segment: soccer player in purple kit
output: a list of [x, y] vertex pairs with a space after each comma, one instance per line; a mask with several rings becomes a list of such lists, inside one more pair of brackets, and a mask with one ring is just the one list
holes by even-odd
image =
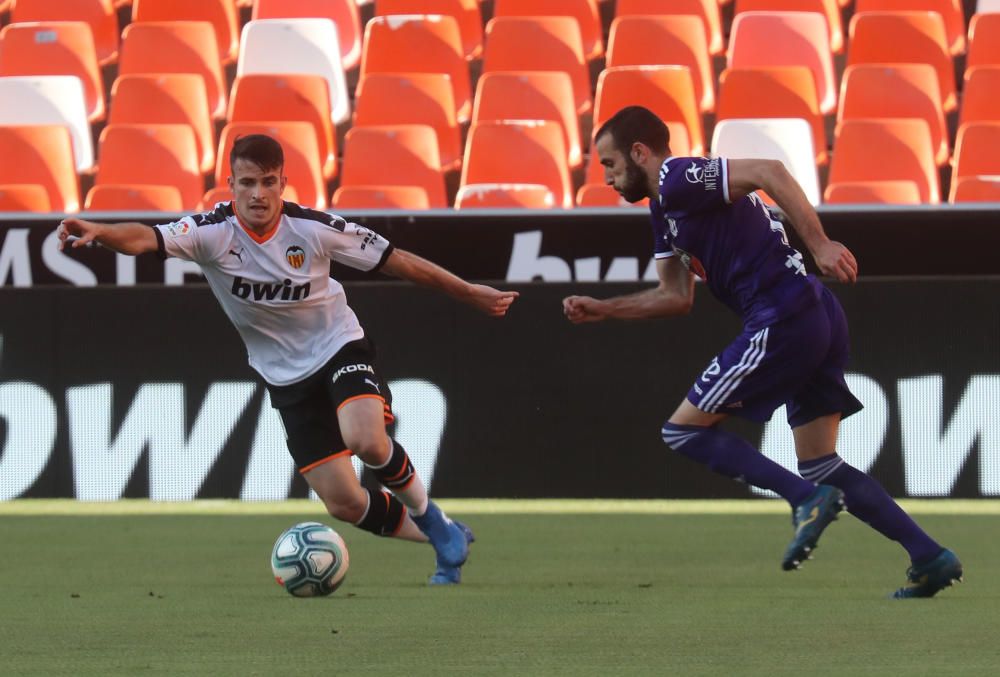
[[[964, 570], [956, 555], [928, 536], [873, 478], [847, 464], [835, 451], [839, 421], [863, 408], [847, 387], [844, 375], [849, 349], [847, 322], [837, 298], [807, 271], [801, 254], [789, 245], [785, 232], [754, 191], [765, 190], [787, 216], [823, 273], [848, 284], [856, 280], [857, 264], [849, 249], [825, 236], [817, 214], [782, 163], [769, 160], [734, 160], [670, 156], [668, 130], [661, 120], [644, 107], [632, 106], [620, 110], [596, 132], [595, 149], [608, 181], [630, 203], [649, 197], [659, 286], [649, 290], [601, 300], [583, 296], [568, 296], [563, 303], [565, 315], [574, 323], [687, 315], [694, 301], [693, 275], [702, 279], [715, 296], [743, 318], [743, 332], [710, 363], [660, 431], [667, 446], [721, 474], [776, 492], [792, 505], [795, 532], [781, 563], [785, 570], [797, 569], [810, 555], [824, 529], [843, 507], [891, 540], [899, 541], [911, 558], [907, 584], [893, 593], [894, 598], [930, 597], [961, 578]], [[785, 403], [801, 477], [773, 462], [741, 438], [718, 427], [731, 414], [762, 424]]]

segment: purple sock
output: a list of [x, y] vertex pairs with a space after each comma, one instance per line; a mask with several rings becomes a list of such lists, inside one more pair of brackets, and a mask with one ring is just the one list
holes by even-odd
[[904, 510], [895, 502], [875, 479], [851, 466], [835, 453], [810, 461], [798, 462], [799, 473], [805, 478], [814, 482], [835, 486], [844, 492], [847, 510], [854, 515], [891, 540], [898, 541], [906, 550], [914, 563], [921, 563], [936, 556], [943, 548], [920, 528]]
[[678, 425], [667, 422], [661, 431], [664, 441], [674, 450], [707, 466], [717, 473], [775, 492], [784, 498], [794, 507], [806, 499], [816, 488], [812, 482], [801, 478], [768, 458], [738, 436], [713, 427]]

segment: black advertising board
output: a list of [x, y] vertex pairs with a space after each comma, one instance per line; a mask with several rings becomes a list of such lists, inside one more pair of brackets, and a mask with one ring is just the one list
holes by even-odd
[[[638, 284], [512, 284], [522, 295], [504, 321], [483, 317], [441, 295], [399, 283], [349, 283], [348, 298], [378, 346], [381, 367], [393, 390], [398, 421], [395, 431], [438, 497], [736, 497], [754, 495], [746, 486], [725, 480], [666, 449], [658, 429], [702, 370], [739, 328], [736, 318], [699, 287], [694, 314], [680, 319], [572, 326], [561, 315], [560, 300], [569, 292], [603, 296], [637, 290]], [[306, 485], [293, 473], [278, 423], [246, 359], [242, 344], [204, 285], [181, 287], [0, 289], [0, 498], [60, 496], [96, 500], [149, 496], [160, 501], [222, 496], [264, 501], [306, 495]], [[867, 409], [844, 423], [840, 452], [854, 463], [872, 471], [895, 496], [1000, 496], [1000, 279], [871, 280], [836, 288], [851, 321], [853, 356], [848, 378]], [[790, 464], [790, 438], [780, 413], [765, 427], [737, 423], [733, 428], [771, 456]]]

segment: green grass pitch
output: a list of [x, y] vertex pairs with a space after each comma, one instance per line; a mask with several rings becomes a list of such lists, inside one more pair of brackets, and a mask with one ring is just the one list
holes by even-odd
[[[777, 502], [442, 501], [452, 515], [466, 519], [478, 535], [462, 586], [440, 590], [425, 587], [434, 559], [429, 547], [376, 538], [325, 518], [317, 504], [296, 501], [272, 505], [208, 502], [179, 505], [18, 501], [0, 505], [0, 675], [916, 675], [996, 675], [1000, 663], [1000, 502], [910, 502], [919, 522], [963, 557], [967, 581], [930, 600], [891, 601], [885, 595], [904, 582], [905, 552], [847, 515], [829, 528], [813, 561], [797, 572], [782, 572], [778, 562], [791, 532], [788, 511]], [[348, 543], [352, 562], [344, 585], [332, 597], [302, 600], [289, 596], [270, 578], [269, 553], [275, 537], [293, 522], [316, 518], [338, 528]]]

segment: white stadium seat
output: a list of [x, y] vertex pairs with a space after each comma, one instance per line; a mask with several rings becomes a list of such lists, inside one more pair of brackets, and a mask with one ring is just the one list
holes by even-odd
[[76, 169], [79, 173], [92, 170], [94, 163], [93, 146], [86, 106], [83, 84], [77, 76], [18, 76], [0, 77], [0, 126], [29, 125], [62, 125], [68, 128], [71, 136]]
[[820, 191], [815, 159], [811, 127], [806, 120], [797, 118], [761, 118], [757, 119], [727, 119], [716, 124], [711, 144], [711, 155], [735, 159], [773, 159], [782, 161], [802, 188], [811, 204], [816, 205], [820, 204]]
[[243, 29], [238, 60], [237, 75], [256, 73], [297, 74], [311, 74], [323, 76], [329, 84], [331, 103], [331, 115], [334, 125], [348, 121], [351, 114], [349, 98], [335, 24], [329, 19], [300, 19], [262, 19], [248, 22]]

